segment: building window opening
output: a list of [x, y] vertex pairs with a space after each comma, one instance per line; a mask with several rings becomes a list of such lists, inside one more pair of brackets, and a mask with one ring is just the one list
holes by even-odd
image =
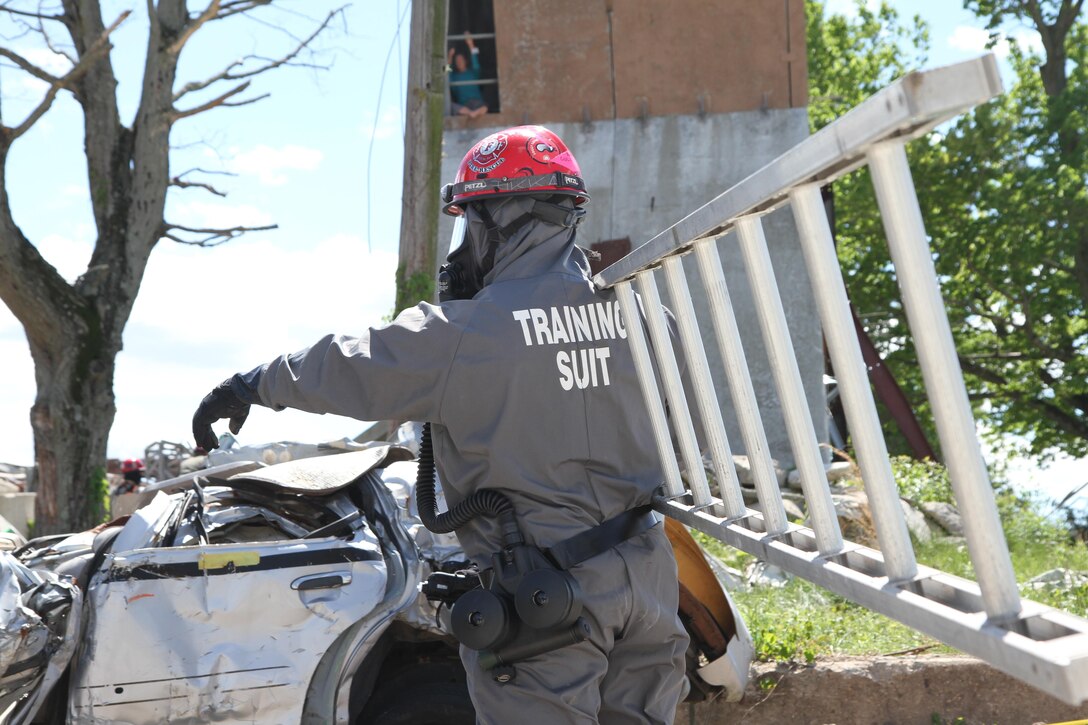
[[492, 0], [450, 0], [449, 7], [447, 37], [447, 51], [450, 115], [477, 118], [485, 114], [499, 112], [499, 101], [493, 7]]

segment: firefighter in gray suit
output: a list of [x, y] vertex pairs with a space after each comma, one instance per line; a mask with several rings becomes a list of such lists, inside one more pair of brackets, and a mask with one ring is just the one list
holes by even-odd
[[[224, 381], [203, 400], [192, 422], [197, 443], [210, 450], [218, 444], [210, 424], [227, 417], [236, 432], [252, 404], [361, 418], [431, 421], [435, 463], [450, 506], [483, 487], [498, 490], [512, 501], [525, 542], [547, 550], [588, 532], [613, 531], [568, 569], [580, 588], [589, 639], [517, 662], [515, 679], [502, 683], [478, 665], [478, 652], [461, 646], [472, 699], [481, 723], [670, 723], [683, 690], [687, 636], [679, 620], [677, 569], [662, 523], [645, 508], [663, 477], [626, 336], [626, 325], [613, 292], [594, 289], [585, 253], [575, 245], [575, 233], [588, 197], [575, 159], [557, 135], [540, 126], [521, 126], [487, 136], [467, 152], [454, 183], [443, 190], [446, 213], [457, 216], [454, 243], [440, 279], [442, 304], [422, 303], [401, 313], [392, 323], [353, 336], [329, 335], [310, 347]], [[456, 531], [467, 555], [484, 568], [503, 544], [497, 522], [480, 516]], [[620, 536], [607, 524], [622, 521]]]

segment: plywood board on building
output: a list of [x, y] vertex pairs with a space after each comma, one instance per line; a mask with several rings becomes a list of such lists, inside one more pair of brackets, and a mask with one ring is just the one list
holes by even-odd
[[765, 109], [800, 108], [807, 103], [804, 0], [669, 0], [503, 0], [494, 4], [496, 54], [502, 112], [473, 121], [450, 119], [447, 126], [498, 126], [528, 123], [586, 122], [647, 116], [716, 114]]

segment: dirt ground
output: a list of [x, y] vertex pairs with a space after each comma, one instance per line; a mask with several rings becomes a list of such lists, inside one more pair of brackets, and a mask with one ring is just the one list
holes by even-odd
[[789, 666], [757, 663], [742, 703], [701, 703], [679, 707], [675, 725], [794, 725], [888, 725], [1028, 725], [1077, 721], [1088, 723], [1088, 703], [1074, 708], [1010, 677], [973, 658], [964, 656], [922, 655], [914, 656], [822, 659], [812, 666]]

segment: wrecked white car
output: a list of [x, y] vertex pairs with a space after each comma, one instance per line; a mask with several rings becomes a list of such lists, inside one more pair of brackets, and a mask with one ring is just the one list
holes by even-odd
[[[454, 536], [432, 534], [419, 523], [413, 499], [416, 465], [405, 447], [384, 446], [266, 466], [259, 462], [231, 462], [166, 482], [130, 517], [90, 532], [33, 540], [12, 555], [0, 553], [0, 721], [13, 723], [167, 723], [230, 722], [305, 723], [473, 723], [475, 719], [445, 607], [429, 602], [419, 589], [430, 573], [468, 568]], [[682, 619], [692, 635], [689, 669], [692, 698], [741, 697], [752, 653], [751, 642], [739, 616], [684, 528], [667, 523], [680, 565]]]

